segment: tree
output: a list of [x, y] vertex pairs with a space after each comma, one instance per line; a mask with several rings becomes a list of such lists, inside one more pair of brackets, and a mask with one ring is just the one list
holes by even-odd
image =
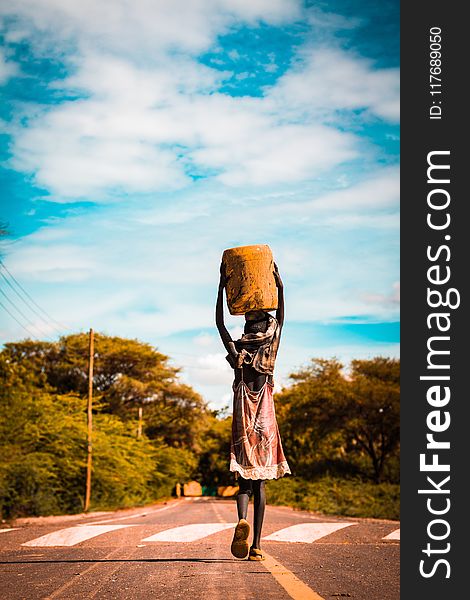
[[400, 395], [399, 382], [400, 362], [395, 359], [377, 357], [371, 360], [356, 360], [352, 361], [351, 387], [352, 391], [351, 414], [347, 422], [347, 431], [351, 444], [364, 451], [371, 460], [374, 474], [374, 479], [377, 483], [381, 481], [386, 461], [398, 448], [400, 436]]
[[[202, 448], [202, 437], [207, 427], [210, 414], [204, 401], [192, 388], [178, 381], [178, 369], [169, 365], [169, 358], [151, 346], [138, 341], [96, 334], [95, 341], [92, 501], [94, 509], [140, 504], [170, 494], [176, 482], [191, 478], [197, 466], [197, 456]], [[55, 343], [28, 340], [6, 344], [0, 355], [0, 508], [5, 516], [79, 511], [83, 509], [84, 480], [86, 452], [86, 397], [88, 386], [88, 334], [76, 334], [63, 337]], [[138, 407], [144, 407], [144, 434], [136, 438], [136, 419]]]
[[348, 396], [348, 385], [342, 374], [343, 365], [335, 359], [313, 359], [310, 365], [290, 376], [295, 383], [275, 396], [276, 409], [284, 447], [295, 473], [309, 479], [312, 475], [312, 470], [319, 467], [321, 463], [332, 464], [343, 457], [345, 441], [342, 431], [344, 422], [347, 417], [349, 401]]
[[[95, 393], [95, 408], [104, 413], [114, 414], [125, 420], [136, 420], [138, 407], [144, 407], [144, 431], [150, 437], [168, 445], [198, 452], [201, 444], [200, 440], [208, 413], [206, 402], [189, 386], [181, 383], [177, 378], [179, 369], [168, 364], [169, 357], [159, 352], [150, 345], [139, 341], [95, 333], [94, 389]], [[62, 337], [57, 343], [26, 341], [6, 344], [4, 352], [12, 363], [26, 363], [37, 376], [37, 380], [49, 385], [61, 394], [74, 393], [85, 396], [88, 388], [88, 334], [82, 333]]]
[[342, 364], [335, 360], [314, 359], [308, 367], [292, 374], [293, 384], [275, 396], [277, 413], [284, 447], [295, 473], [310, 480], [315, 472], [327, 469], [354, 473], [362, 468], [362, 463], [367, 460], [376, 483], [381, 481], [387, 461], [397, 453], [399, 442], [399, 360], [377, 357], [371, 360], [352, 360], [350, 375], [345, 375]]
[[30, 371], [27, 365], [12, 363], [0, 352], [0, 505], [2, 514], [9, 516], [16, 514], [48, 514], [61, 511], [64, 506], [73, 511], [81, 504], [77, 485], [82, 487], [85, 451], [86, 422], [81, 400], [73, 395], [54, 395], [51, 389], [46, 387], [42, 377], [39, 386], [35, 372]]
[[152, 402], [148, 402], [145, 406], [145, 432], [150, 438], [160, 440], [170, 446], [188, 449], [197, 453], [201, 452], [203, 446], [202, 437], [207, 428], [210, 413], [205, 402], [200, 395], [189, 386], [178, 382], [172, 382], [165, 386], [160, 393]]
[[213, 411], [208, 421], [208, 425], [203, 436], [203, 446], [199, 458], [197, 478], [202, 485], [211, 486], [218, 486], [233, 485], [233, 474], [229, 470], [232, 417], [228, 416], [220, 418], [218, 411]]

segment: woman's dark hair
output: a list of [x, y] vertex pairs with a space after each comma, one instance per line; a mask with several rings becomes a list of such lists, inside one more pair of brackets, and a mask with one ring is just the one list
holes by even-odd
[[245, 322], [244, 329], [244, 334], [255, 333], [260, 333], [258, 332], [264, 333], [267, 331], [269, 320], [269, 314], [265, 312], [263, 318], [258, 320], [250, 320]]

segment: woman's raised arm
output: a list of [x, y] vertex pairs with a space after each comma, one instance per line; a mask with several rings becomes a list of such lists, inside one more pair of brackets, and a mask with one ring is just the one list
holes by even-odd
[[279, 324], [280, 328], [282, 328], [284, 321], [284, 300], [283, 283], [279, 273], [278, 266], [274, 262], [274, 269], [273, 273], [275, 280], [278, 292], [278, 308], [276, 312], [276, 318]]
[[227, 351], [233, 358], [237, 358], [237, 354], [234, 343], [224, 323], [223, 304], [223, 292], [227, 279], [225, 273], [224, 267], [222, 262], [220, 270], [220, 279], [218, 289], [218, 293], [216, 305], [216, 325], [223, 343]]

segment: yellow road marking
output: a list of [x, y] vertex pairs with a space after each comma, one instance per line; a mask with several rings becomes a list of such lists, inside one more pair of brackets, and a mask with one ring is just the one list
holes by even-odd
[[278, 561], [263, 551], [265, 555], [265, 561], [260, 562], [273, 576], [278, 582], [294, 600], [324, 600], [323, 598], [303, 582], [288, 569]]
[[[278, 561], [268, 554], [263, 550], [265, 556], [265, 560], [260, 562], [271, 574], [286, 591], [293, 600], [325, 600], [323, 598], [303, 582], [288, 569]], [[220, 522], [225, 523], [228, 522], [221, 517], [217, 507], [213, 504], [213, 508]]]

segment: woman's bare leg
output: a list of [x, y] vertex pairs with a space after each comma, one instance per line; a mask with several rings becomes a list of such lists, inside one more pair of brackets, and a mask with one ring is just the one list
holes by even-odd
[[262, 528], [264, 517], [266, 503], [265, 482], [264, 480], [254, 480], [253, 483], [254, 511], [254, 526], [252, 547], [260, 549], [260, 541]]
[[251, 480], [247, 480], [239, 477], [239, 490], [237, 496], [237, 503], [238, 519], [246, 519], [247, 515], [249, 500], [253, 492]]

